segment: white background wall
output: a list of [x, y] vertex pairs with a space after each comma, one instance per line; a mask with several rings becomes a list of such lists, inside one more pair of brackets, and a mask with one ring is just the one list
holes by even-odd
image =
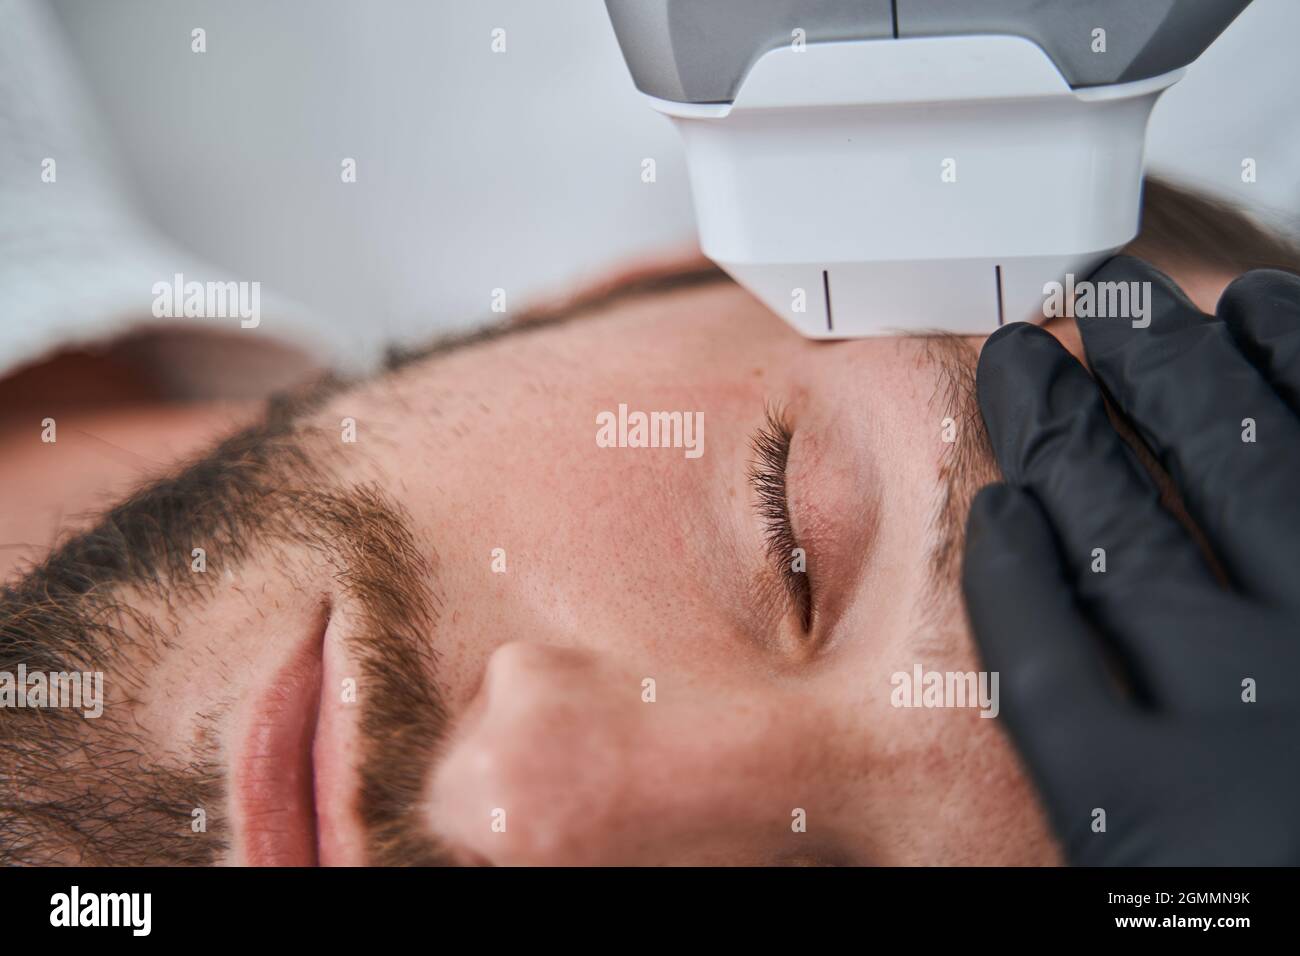
[[[384, 341], [423, 338], [436, 329], [471, 323], [487, 314], [490, 289], [505, 286], [515, 302], [644, 251], [691, 239], [694, 227], [679, 145], [668, 122], [641, 104], [626, 72], [601, 0], [55, 0], [55, 8], [147, 216], [167, 233], [206, 258], [305, 304], [367, 351]], [[1299, 0], [1257, 0], [1156, 109], [1150, 143], [1151, 164], [1242, 200], [1285, 222], [1300, 214], [1300, 61], [1294, 53], [1300, 22]], [[1260, 161], [1260, 182], [1248, 188], [1238, 181], [1244, 155]], [[359, 183], [344, 186], [339, 175], [343, 156], [358, 160]], [[658, 160], [658, 184], [640, 182], [640, 161], [650, 155]], [[190, 53], [190, 30], [199, 25], [207, 30], [208, 53]], [[490, 52], [490, 31], [507, 29], [508, 54]]]

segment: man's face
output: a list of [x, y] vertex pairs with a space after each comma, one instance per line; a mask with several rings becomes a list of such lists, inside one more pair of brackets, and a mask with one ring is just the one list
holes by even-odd
[[[893, 338], [828, 345], [804, 341], [729, 282], [636, 301], [610, 314], [465, 351], [337, 399], [317, 417], [323, 430], [355, 418], [358, 440], [334, 452], [401, 501], [423, 550], [436, 556], [438, 622], [426, 638], [438, 653], [436, 680], [453, 721], [438, 755], [429, 754], [423, 820], [446, 843], [477, 859], [501, 863], [1042, 862], [1053, 856], [1033, 803], [997, 724], [974, 709], [907, 709], [891, 706], [891, 674], [978, 669], [955, 590], [955, 554], [944, 555], [946, 471], [962, 442], [976, 445], [953, 371], [957, 352], [973, 363], [975, 343]], [[632, 411], [703, 412], [703, 455], [690, 458], [682, 448], [597, 447], [598, 415], [622, 404]], [[806, 553], [806, 595], [783, 578], [793, 559], [764, 515], [750, 475], [770, 468], [754, 450], [775, 406], [791, 432], [785, 481], [792, 543]], [[326, 645], [346, 637], [346, 625], [332, 626]]]
[[[478, 862], [505, 863], [1043, 863], [1056, 854], [999, 722], [970, 707], [897, 707], [895, 674], [978, 671], [955, 585], [967, 496], [992, 474], [966, 390], [979, 342], [912, 338], [824, 344], [803, 340], [730, 282], [633, 299], [602, 314], [434, 357], [333, 398], [302, 420], [309, 464], [288, 466], [261, 495], [286, 499], [228, 537], [209, 514], [173, 546], [184, 558], [161, 592], [134, 586], [115, 652], [104, 654], [109, 722], [74, 732], [114, 738], [135, 754], [133, 779], [94, 779], [87, 799], [124, 805], [116, 825], [137, 830], [137, 857], [168, 827], [167, 856], [249, 863]], [[686, 447], [618, 447], [618, 424], [599, 441], [600, 422], [620, 408], [704, 419]], [[197, 573], [188, 556], [204, 545], [207, 568]], [[131, 804], [152, 804], [151, 816], [131, 822]], [[207, 830], [194, 833], [191, 804], [203, 811]]]

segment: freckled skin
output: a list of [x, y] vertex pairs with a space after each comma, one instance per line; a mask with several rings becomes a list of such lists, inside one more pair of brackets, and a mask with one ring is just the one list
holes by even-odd
[[[921, 664], [926, 670], [979, 670], [959, 600], [935, 606], [925, 590], [942, 445], [934, 375], [915, 340], [879, 339], [830, 344], [804, 341], [736, 286], [720, 283], [622, 303], [604, 314], [459, 352], [336, 397], [312, 419], [327, 434], [346, 416], [357, 420], [357, 443], [329, 446], [330, 464], [349, 480], [378, 482], [407, 510], [420, 548], [437, 559], [443, 614], [433, 641], [454, 726], [440, 756], [430, 757], [425, 820], [464, 860], [514, 864], [699, 863], [1040, 864], [1059, 856], [1001, 724], [970, 709], [901, 709], [890, 706], [891, 674]], [[214, 601], [183, 627], [228, 650], [222, 686], [234, 691], [274, 665], [278, 637], [315, 606], [288, 595], [305, 581], [327, 592], [337, 585], [305, 555], [300, 564], [244, 570], [260, 587]], [[811, 584], [828, 609], [812, 636], [803, 635], [764, 554], [763, 531], [745, 474], [767, 401], [785, 405], [794, 429], [787, 482], [796, 537], [807, 547]], [[704, 454], [688, 460], [681, 449], [597, 448], [596, 415], [622, 403], [632, 409], [704, 412]], [[184, 715], [203, 708], [204, 688], [148, 698], [142, 725], [181, 740], [196, 732]], [[181, 672], [196, 643], [183, 634], [161, 672]], [[492, 570], [494, 548], [505, 549], [507, 572]], [[491, 827], [496, 810], [505, 810], [505, 833]], [[654, 702], [642, 699], [645, 679], [654, 679]], [[791, 829], [801, 810], [807, 832]], [[1077, 351], [1077, 337], [1057, 331]]]

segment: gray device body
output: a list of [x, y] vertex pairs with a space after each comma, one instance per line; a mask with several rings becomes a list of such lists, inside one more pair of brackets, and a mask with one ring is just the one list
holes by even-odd
[[[808, 43], [851, 40], [989, 34], [1020, 36], [1035, 42], [1046, 52], [1073, 88], [1124, 83], [1159, 75], [1192, 63], [1252, 0], [605, 0], [611, 21], [638, 90], [657, 98], [685, 103], [730, 103], [753, 65], [763, 54], [790, 41], [792, 30], [804, 29]], [[1095, 56], [1081, 39], [1099, 27], [1107, 31], [1107, 55]]]
[[986, 333], [1008, 321], [1043, 321], [1054, 316], [1055, 287], [1072, 287], [1139, 233], [1147, 122], [1158, 98], [1247, 6], [1251, 0], [606, 0], [611, 22], [637, 88], [682, 134], [702, 251], [771, 310], [808, 338], [847, 338], [938, 330], [964, 334]]

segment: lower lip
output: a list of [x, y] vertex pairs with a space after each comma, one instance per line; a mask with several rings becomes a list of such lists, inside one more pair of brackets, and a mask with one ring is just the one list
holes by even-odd
[[259, 704], [237, 765], [235, 791], [242, 822], [242, 858], [249, 866], [314, 866], [318, 860], [312, 752], [316, 730], [322, 671], [322, 640], [319, 635], [296, 654], [264, 692], [264, 698]]

